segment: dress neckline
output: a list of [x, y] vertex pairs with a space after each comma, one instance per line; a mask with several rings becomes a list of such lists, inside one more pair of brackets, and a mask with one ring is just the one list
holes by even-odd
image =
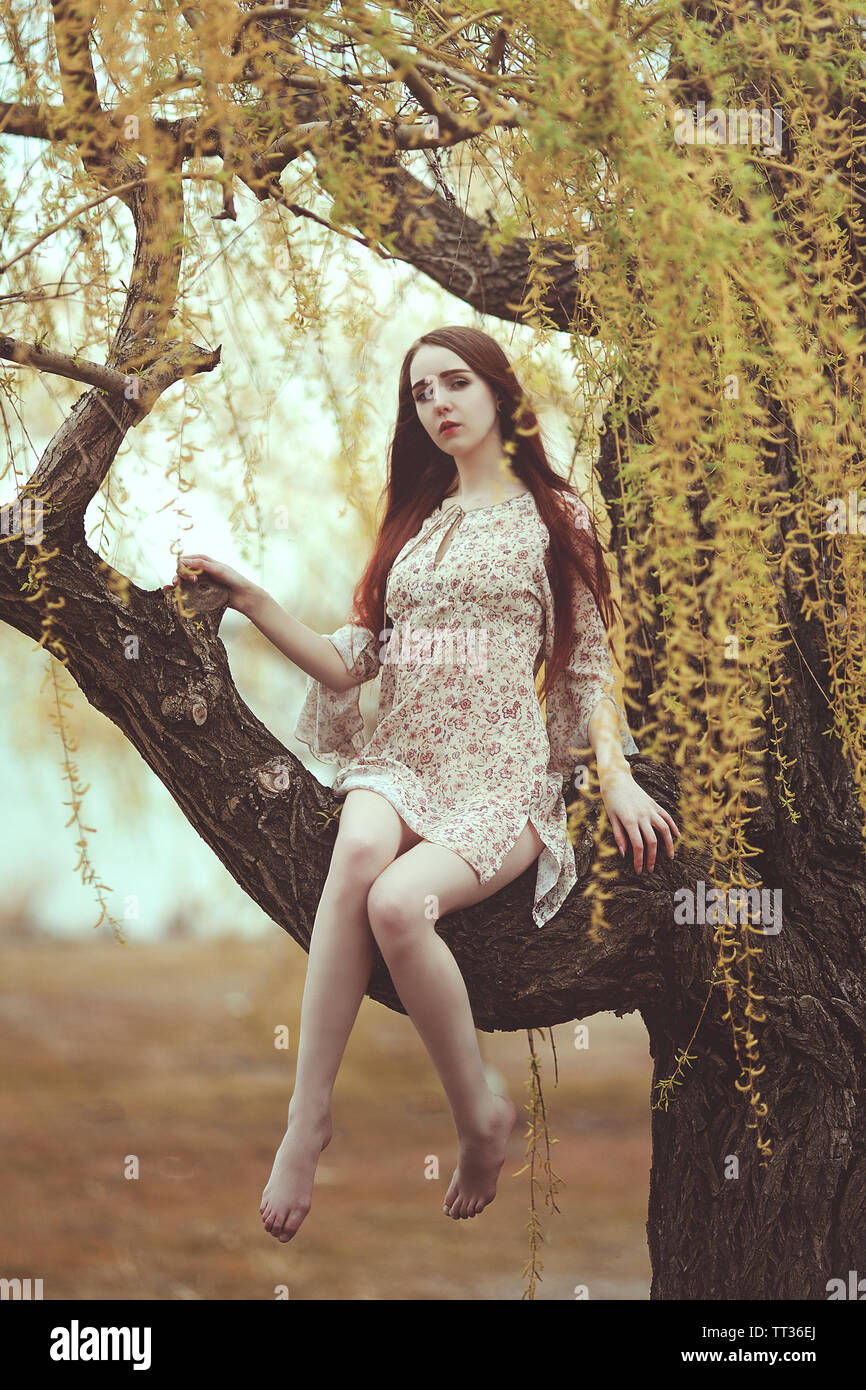
[[[496, 507], [503, 506], [526, 497], [532, 497], [531, 489], [495, 503], [486, 505], [481, 507], [465, 508], [459, 502], [453, 501], [453, 498], [446, 497], [436, 510], [442, 513], [451, 510], [460, 510], [464, 515], [476, 512], [492, 510]], [[446, 507], [445, 503], [449, 502], [453, 504]]]

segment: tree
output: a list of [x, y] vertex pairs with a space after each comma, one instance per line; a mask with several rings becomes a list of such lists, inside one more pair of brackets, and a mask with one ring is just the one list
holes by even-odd
[[[492, 899], [443, 922], [482, 1030], [546, 1027], [603, 1010], [640, 1011], [649, 1032], [656, 1084], [648, 1229], [655, 1298], [826, 1298], [831, 1280], [865, 1268], [864, 910], [863, 477], [864, 23], [848, 0], [811, 3], [774, 13], [555, 4], [451, 15], [428, 5], [233, 6], [140, 9], [121, 47], [117, 8], [87, 0], [52, 0], [50, 57], [10, 4], [5, 15], [21, 99], [0, 103], [4, 138], [35, 137], [53, 159], [75, 157], [63, 204], [37, 238], [25, 238], [14, 196], [4, 185], [5, 275], [5, 360], [87, 384], [7, 514], [0, 559], [0, 617], [63, 660], [90, 703], [120, 727], [243, 889], [305, 949], [334, 839], [335, 800], [260, 723], [235, 692], [218, 630], [226, 596], [200, 583], [193, 610], [129, 582], [88, 546], [82, 520], [128, 432], [156, 411], [171, 385], [219, 366], [220, 352], [195, 345], [179, 280], [191, 233], [183, 182], [217, 180], [224, 221], [237, 219], [236, 195], [327, 226], [381, 258], [398, 258], [485, 315], [562, 334], [600, 416], [597, 465], [628, 622], [629, 704], [639, 715], [634, 775], [685, 830], [677, 857], [647, 878], [617, 864], [600, 801], [590, 784], [573, 813], [580, 887], [540, 935], [529, 917], [534, 870]], [[134, 221], [135, 247], [105, 366], [54, 342], [64, 330], [34, 272], [38, 247], [68, 221], [87, 229], [86, 202], [104, 222], [121, 202]], [[740, 885], [782, 894], [782, 929], [728, 911], [688, 924], [681, 912], [703, 885], [726, 896]], [[402, 1009], [380, 957], [368, 993], [388, 1007]], [[288, 237], [287, 261], [305, 304], [302, 254]], [[149, 653], [130, 682], [129, 641]], [[26, 517], [39, 514], [42, 539], [27, 540]], [[91, 265], [87, 230], [75, 261]], [[327, 218], [307, 204], [330, 199]]]

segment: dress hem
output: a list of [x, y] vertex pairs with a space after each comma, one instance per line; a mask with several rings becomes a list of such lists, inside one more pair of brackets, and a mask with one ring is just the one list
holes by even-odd
[[320, 753], [309, 740], [296, 733], [292, 735], [297, 742], [304, 744], [319, 762], [344, 768], [350, 764], [358, 753], [361, 753], [366, 745], [367, 741], [363, 733], [359, 733], [353, 736], [352, 749], [351, 753], [343, 754], [335, 750]]
[[[374, 787], [348, 787], [340, 788], [335, 794], [343, 798], [350, 790], [370, 790], [383, 797], [402, 818], [410, 829], [424, 841], [449, 850], [459, 856], [473, 870], [481, 886], [491, 881], [500, 870], [505, 858], [514, 846], [528, 823], [532, 825], [542, 842], [543, 847], [534, 861], [536, 868], [536, 888], [542, 859], [546, 852], [552, 855], [557, 867], [557, 877], [542, 898], [534, 898], [530, 911], [537, 928], [542, 928], [550, 917], [546, 917], [544, 922], [536, 921], [536, 913], [540, 905], [557, 887], [566, 868], [565, 860], [561, 853], [561, 847], [556, 841], [552, 842], [544, 832], [546, 828], [541, 826], [530, 805], [526, 813], [526, 821], [503, 853], [501, 859], [491, 872], [482, 875], [482, 870], [464, 853], [435, 836], [422, 830], [420, 819], [406, 807], [402, 800], [395, 806], [395, 799]], [[565, 834], [568, 841], [567, 826]]]

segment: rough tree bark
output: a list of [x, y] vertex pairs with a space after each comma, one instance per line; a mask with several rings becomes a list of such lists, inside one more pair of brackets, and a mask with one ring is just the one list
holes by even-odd
[[[744, 876], [784, 889], [785, 928], [765, 943], [758, 986], [767, 1020], [758, 1030], [774, 1152], [763, 1168], [747, 1131], [749, 1108], [734, 1088], [738, 1070], [716, 990], [698, 1038], [698, 1059], [669, 1109], [652, 1111], [653, 1156], [647, 1229], [653, 1270], [652, 1299], [825, 1299], [827, 1279], [866, 1269], [864, 930], [866, 905], [859, 809], [852, 774], [828, 725], [822, 634], [803, 618], [789, 568], [778, 600], [791, 632], [782, 738], [802, 819], [792, 826], [768, 769], [762, 803], [749, 832], [763, 853]], [[199, 617], [184, 619], [169, 596], [131, 586], [128, 607], [113, 593], [106, 568], [84, 539], [83, 516], [126, 435], [184, 372], [214, 369], [220, 354], [176, 343], [168, 337], [182, 250], [165, 251], [172, 229], [182, 230], [183, 202], [160, 182], [122, 193], [136, 223], [135, 259], [124, 314], [107, 363], [119, 382], [86, 390], [50, 444], [25, 492], [51, 495], [45, 524], [50, 594], [64, 599], [51, 624], [69, 654], [68, 669], [90, 703], [118, 725], [241, 887], [305, 950], [336, 834], [332, 814], [339, 803], [260, 722], [237, 695], [218, 633], [225, 594], [203, 581], [184, 595]], [[558, 916], [540, 932], [530, 918], [535, 866], [497, 896], [435, 924], [460, 965], [480, 1030], [541, 1028], [605, 1011], [640, 1012], [648, 1031], [656, 1081], [671, 1074], [701, 1010], [716, 954], [711, 931], [674, 927], [674, 890], [709, 878], [710, 856], [679, 851], [672, 862], [661, 854], [651, 877], [623, 864], [605, 911], [611, 927], [599, 945], [588, 937], [589, 904], [582, 896], [592, 862], [593, 815], [576, 848], [579, 883]], [[495, 259], [482, 247], [482, 228], [399, 166], [400, 132], [394, 131], [394, 153], [378, 168], [380, 198], [395, 200], [389, 232], [395, 251], [454, 294], [487, 313], [514, 320], [531, 248], [520, 241]], [[2, 107], [5, 131], [78, 140], [84, 163], [99, 185], [112, 188], [141, 177], [100, 106], [87, 49], [69, 39], [71, 3], [54, 6], [64, 109]], [[22, 540], [0, 546], [0, 618], [38, 641], [43, 611], [26, 597]], [[545, 309], [563, 331], [578, 330], [595, 332], [591, 303], [575, 278], [573, 248], [556, 243], [548, 249], [561, 266]], [[612, 521], [611, 550], [621, 557], [618, 462], [628, 430], [641, 434], [648, 423], [632, 411], [625, 425], [603, 435], [598, 473]], [[223, 130], [182, 121], [155, 123], [165, 140], [167, 167], [180, 168], [191, 152], [225, 154]], [[291, 131], [237, 166], [258, 197], [280, 198], [278, 172], [292, 157]], [[638, 755], [629, 761], [639, 783], [678, 819], [678, 785], [672, 770]], [[378, 951], [368, 994], [387, 1007], [404, 1012]], [[775, 485], [792, 482], [788, 444], [764, 464]], [[639, 706], [652, 696], [652, 658], [639, 661]], [[27, 346], [3, 340], [0, 349], [8, 359], [28, 361]], [[135, 372], [139, 398], [125, 401], [119, 384]], [[435, 227], [433, 241], [418, 236], [406, 214]], [[728, 1155], [739, 1157], [739, 1181], [724, 1176]], [[138, 637], [139, 660], [127, 660], [129, 634]], [[239, 143], [249, 150], [251, 137], [239, 114]], [[655, 634], [640, 634], [650, 654]], [[698, 516], [703, 498], [686, 500]]]
[[[827, 1299], [828, 1281], [866, 1273], [866, 880], [863, 864], [862, 814], [852, 767], [832, 726], [826, 638], [819, 623], [803, 611], [803, 589], [791, 564], [780, 568], [777, 609], [790, 637], [777, 675], [785, 688], [776, 708], [783, 727], [775, 730], [768, 710], [761, 742], [768, 751], [777, 737], [799, 819], [791, 821], [769, 751], [765, 752], [761, 796], [749, 822], [749, 842], [761, 851], [749, 864], [762, 883], [782, 890], [784, 925], [780, 934], [763, 939], [757, 987], [766, 1021], [758, 1027], [762, 1094], [772, 1121], [773, 1157], [765, 1168], [742, 1129], [743, 1113], [732, 1100], [736, 1078], [729, 1028], [718, 1007], [705, 1017], [696, 1046], [698, 1061], [669, 1111], [652, 1112], [653, 1157], [647, 1229], [653, 1272], [652, 1299]], [[690, 1038], [707, 990], [714, 954], [696, 927], [660, 933], [667, 991], [663, 1004], [648, 998], [639, 1007], [649, 1033], [655, 1083], [674, 1072], [676, 1051]], [[631, 439], [640, 444], [651, 438], [651, 420], [627, 401], [622, 426], [603, 433], [596, 471], [611, 521], [610, 549], [622, 560], [624, 540], [619, 466]], [[755, 461], [766, 479], [765, 495], [798, 493], [796, 436], [786, 415], [763, 393], [780, 445]], [[635, 632], [635, 651], [636, 703], [645, 708], [651, 696], [655, 634], [645, 629]], [[713, 104], [713, 94], [675, 53], [668, 74], [678, 78], [683, 102]], [[767, 175], [780, 213], [795, 175], [785, 173], [789, 136], [781, 160]], [[710, 495], [700, 489], [681, 500], [703, 542], [713, 539], [701, 520]], [[817, 580], [825, 593], [833, 590], [834, 560], [831, 541], [821, 548]], [[866, 163], [861, 149], [848, 172], [861, 202], [866, 191]], [[640, 611], [625, 565], [621, 564], [623, 610]], [[832, 90], [827, 96], [829, 111], [836, 116], [851, 94]], [[854, 224], [845, 228], [855, 265], [863, 259]], [[701, 874], [684, 859], [682, 883], [690, 887]], [[777, 556], [790, 525], [779, 507]], [[866, 332], [865, 304], [852, 291], [861, 331]], [[738, 1181], [724, 1175], [732, 1154], [740, 1161]], [[860, 125], [865, 115], [862, 94], [856, 104]], [[794, 550], [808, 574], [806, 551]], [[712, 17], [721, 32], [726, 18]]]

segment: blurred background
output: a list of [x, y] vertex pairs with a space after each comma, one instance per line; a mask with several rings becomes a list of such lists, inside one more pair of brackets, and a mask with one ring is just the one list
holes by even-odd
[[[274, 1299], [281, 1284], [300, 1299], [518, 1300], [526, 1289], [530, 1179], [524, 1171], [528, 1065], [527, 1034], [479, 1034], [492, 1082], [514, 1100], [519, 1112], [494, 1202], [474, 1219], [456, 1222], [442, 1213], [442, 1200], [456, 1165], [457, 1143], [447, 1102], [427, 1052], [409, 1020], [365, 998], [338, 1077], [333, 1101], [333, 1137], [318, 1166], [311, 1210], [294, 1240], [282, 1245], [263, 1230], [258, 1206], [283, 1131], [292, 1084], [306, 955], [273, 924], [259, 939], [219, 936], [137, 941], [124, 948], [94, 937], [11, 943], [7, 926], [2, 938], [3, 1154], [0, 1267], [6, 1276], [42, 1278], [44, 1299]], [[558, 1212], [544, 1206], [544, 1173], [535, 1189], [542, 1238], [536, 1299], [569, 1300], [584, 1285], [591, 1300], [649, 1299], [650, 1273], [645, 1230], [650, 1153], [648, 1100], [652, 1067], [641, 1021], [604, 1015], [588, 1020], [588, 1048], [577, 1050], [570, 1025], [554, 1028], [559, 1085], [548, 1042], [534, 1035], [543, 1075]], [[288, 1028], [288, 1049], [274, 1047], [274, 1029]], [[138, 1177], [128, 1177], [131, 1155], [138, 1161]]]
[[[0, 1024], [3, 1056], [0, 1274], [42, 1279], [45, 1299], [262, 1299], [287, 1284], [290, 1297], [342, 1299], [516, 1299], [525, 1289], [530, 1186], [524, 1163], [528, 1054], [526, 1034], [479, 1035], [492, 1082], [516, 1102], [519, 1114], [495, 1203], [474, 1221], [454, 1222], [440, 1211], [458, 1152], [448, 1106], [432, 1064], [409, 1020], [365, 999], [336, 1085], [333, 1140], [320, 1163], [311, 1212], [294, 1242], [282, 1246], [264, 1232], [258, 1210], [291, 1096], [306, 956], [237, 886], [118, 730], [89, 706], [63, 668], [27, 638], [0, 625], [0, 871]], [[157, 589], [174, 577], [177, 553], [205, 552], [251, 576], [300, 619], [324, 634], [341, 623], [375, 534], [402, 357], [417, 334], [444, 323], [471, 323], [497, 336], [535, 402], [553, 465], [585, 487], [601, 403], [586, 407], [567, 339], [481, 318], [397, 261], [385, 263], [307, 220], [294, 229], [319, 277], [315, 313], [303, 314], [279, 263], [279, 219], [240, 199], [240, 228], [217, 221], [185, 260], [184, 296], [198, 342], [223, 348], [218, 371], [172, 389], [127, 440], [85, 520], [89, 544], [143, 589]], [[549, 1039], [537, 1036], [560, 1212], [540, 1206], [542, 1278], [534, 1297], [570, 1300], [583, 1285], [592, 1299], [647, 1299], [650, 1277], [645, 1231], [650, 1149], [651, 1060], [641, 1019], [603, 1015], [589, 1021], [589, 1046], [578, 1049], [571, 1024], [554, 1029], [559, 1075], [556, 1087]], [[240, 693], [257, 716], [326, 783], [335, 775], [291, 737], [306, 678], [241, 616], [228, 611], [220, 629]], [[20, 409], [5, 420], [9, 455], [3, 500], [25, 479], [82, 390], [78, 384], [12, 367], [20, 376]], [[69, 350], [84, 338], [70, 302], [55, 346]], [[372, 726], [378, 682], [364, 689], [362, 707]], [[34, 142], [17, 141], [22, 166], [39, 152]], [[102, 914], [102, 903], [127, 937], [123, 946]], [[288, 1028], [289, 1048], [273, 1045], [278, 1027]], [[196, 187], [189, 198], [216, 201], [216, 192]], [[43, 253], [62, 255], [59, 237]], [[246, 232], [243, 256], [231, 245]]]

